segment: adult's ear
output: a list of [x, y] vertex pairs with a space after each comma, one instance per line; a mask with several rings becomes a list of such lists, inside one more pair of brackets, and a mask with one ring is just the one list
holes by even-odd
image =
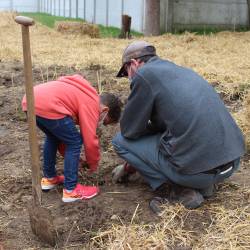
[[136, 65], [136, 67], [139, 63], [138, 60], [134, 59], [131, 59], [130, 63]]

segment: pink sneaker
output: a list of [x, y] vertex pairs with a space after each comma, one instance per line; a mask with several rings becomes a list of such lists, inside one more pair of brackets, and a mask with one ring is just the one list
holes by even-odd
[[70, 192], [67, 192], [64, 188], [63, 191], [63, 196], [62, 201], [65, 202], [73, 202], [77, 200], [91, 199], [92, 198], [96, 196], [99, 192], [100, 191], [98, 187], [94, 186], [86, 186], [79, 184], [77, 184], [74, 190]]
[[58, 185], [61, 184], [65, 183], [64, 182], [64, 176], [62, 175], [58, 176], [53, 177], [55, 178], [49, 179], [45, 177], [44, 176], [41, 180], [41, 187], [43, 191], [48, 191], [52, 189]]

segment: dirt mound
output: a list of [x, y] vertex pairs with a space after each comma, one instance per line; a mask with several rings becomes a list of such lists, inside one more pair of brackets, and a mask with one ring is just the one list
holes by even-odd
[[21, 63], [17, 61], [6, 63], [0, 61], [0, 69], [1, 73], [0, 78], [0, 86], [3, 86], [1, 85], [8, 87], [12, 86], [14, 84], [14, 80], [13, 78], [15, 77], [17, 81], [15, 82], [19, 82], [19, 79], [22, 79], [23, 82], [23, 67]]

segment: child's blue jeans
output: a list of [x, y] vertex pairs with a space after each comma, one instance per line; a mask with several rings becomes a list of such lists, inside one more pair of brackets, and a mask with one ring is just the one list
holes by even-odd
[[77, 184], [78, 176], [78, 167], [81, 149], [83, 141], [81, 135], [77, 129], [72, 118], [68, 116], [61, 119], [55, 119], [55, 120], [43, 118], [36, 115], [36, 122], [38, 127], [44, 132], [46, 136], [44, 144], [43, 155], [44, 162], [43, 163], [43, 172], [45, 177], [51, 178], [56, 176], [56, 171], [55, 167], [56, 163], [56, 155], [59, 143], [62, 143], [66, 145], [65, 155], [64, 160], [64, 174], [65, 178], [64, 187], [68, 190], [73, 190]]

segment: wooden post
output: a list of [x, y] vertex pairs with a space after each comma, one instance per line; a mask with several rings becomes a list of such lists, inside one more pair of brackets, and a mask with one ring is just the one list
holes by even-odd
[[130, 32], [131, 30], [131, 23], [132, 19], [131, 16], [126, 15], [122, 15], [122, 24], [121, 35], [120, 33], [119, 38], [131, 38]]
[[146, 0], [145, 3], [146, 3], [145, 14], [145, 30], [144, 35], [147, 36], [155, 36], [160, 35], [160, 0]]

